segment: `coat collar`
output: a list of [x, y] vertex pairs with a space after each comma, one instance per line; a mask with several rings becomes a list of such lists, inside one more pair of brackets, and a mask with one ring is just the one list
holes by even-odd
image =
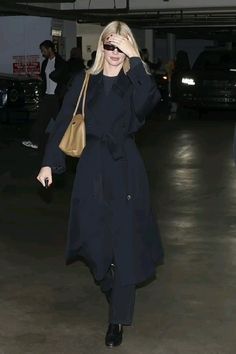
[[120, 96], [123, 97], [127, 91], [131, 84], [131, 83], [129, 79], [122, 69], [119, 74], [117, 80], [113, 86], [113, 90]]
[[[122, 68], [118, 75], [117, 79], [112, 88], [112, 90], [120, 96], [123, 97], [127, 90], [131, 84], [131, 83], [126, 74], [124, 72]], [[97, 93], [102, 91], [101, 89], [103, 85], [103, 74], [101, 71], [99, 74], [95, 75], [91, 75], [91, 85], [89, 91], [89, 95], [91, 98], [94, 97], [95, 90]]]

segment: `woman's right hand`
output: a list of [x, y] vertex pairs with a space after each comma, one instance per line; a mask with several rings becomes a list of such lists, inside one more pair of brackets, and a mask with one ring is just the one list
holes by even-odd
[[52, 183], [52, 171], [51, 167], [47, 166], [43, 167], [42, 167], [37, 177], [37, 179], [45, 188], [46, 186], [46, 179], [48, 182], [47, 186], [50, 186]]

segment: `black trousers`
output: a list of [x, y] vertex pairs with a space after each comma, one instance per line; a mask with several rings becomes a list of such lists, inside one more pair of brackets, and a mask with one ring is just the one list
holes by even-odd
[[46, 129], [51, 119], [55, 120], [60, 108], [60, 104], [58, 96], [54, 95], [44, 95], [40, 103], [38, 112], [36, 120], [31, 130], [30, 135], [30, 140], [34, 143], [40, 146], [44, 143]]
[[135, 293], [136, 289], [135, 284], [124, 286], [121, 283], [118, 270], [116, 266], [112, 266], [107, 273], [105, 278], [101, 281], [100, 285], [103, 292], [108, 292], [106, 291], [112, 290], [111, 300], [110, 304], [109, 313], [109, 323], [117, 324], [130, 325], [132, 324], [134, 310], [135, 298]]

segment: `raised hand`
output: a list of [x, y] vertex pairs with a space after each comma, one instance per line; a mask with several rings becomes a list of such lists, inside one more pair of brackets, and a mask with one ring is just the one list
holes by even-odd
[[129, 58], [138, 56], [138, 54], [134, 47], [133, 47], [132, 43], [129, 38], [122, 36], [118, 34], [110, 34], [107, 38], [106, 40], [111, 44], [112, 44], [120, 49], [123, 53], [129, 57]]

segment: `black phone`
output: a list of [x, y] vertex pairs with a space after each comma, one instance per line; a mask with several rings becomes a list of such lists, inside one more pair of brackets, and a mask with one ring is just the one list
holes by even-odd
[[47, 177], [45, 180], [45, 187], [47, 190], [48, 186], [49, 181]]

